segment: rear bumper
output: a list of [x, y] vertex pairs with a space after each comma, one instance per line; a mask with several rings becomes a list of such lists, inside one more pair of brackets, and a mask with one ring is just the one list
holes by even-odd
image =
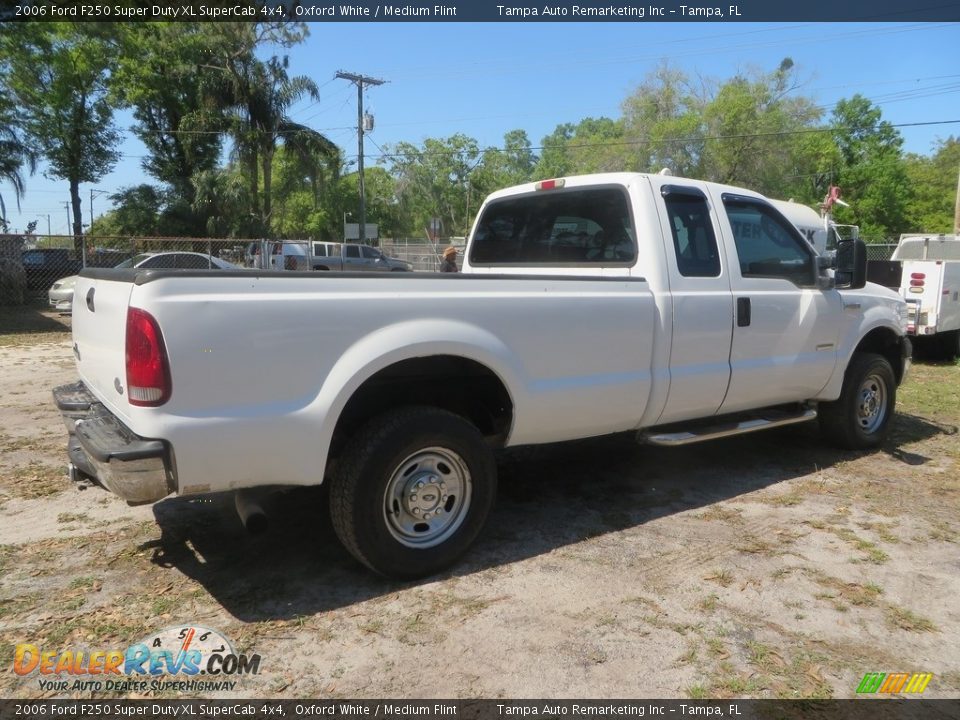
[[73, 384], [58, 387], [53, 390], [54, 400], [63, 418], [69, 434], [68, 455], [71, 463], [84, 473], [96, 479], [100, 484], [132, 505], [151, 503], [161, 499], [175, 490], [168, 449], [163, 441], [142, 438], [134, 434], [114, 416], [93, 396], [81, 381]]

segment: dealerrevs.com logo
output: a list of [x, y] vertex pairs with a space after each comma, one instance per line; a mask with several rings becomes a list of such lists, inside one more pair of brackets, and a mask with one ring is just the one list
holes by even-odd
[[229, 639], [218, 631], [198, 625], [188, 625], [169, 628], [153, 634], [123, 650], [108, 649], [52, 651], [27, 643], [16, 645], [13, 671], [20, 676], [36, 675], [40, 689], [46, 691], [92, 691], [141, 692], [149, 690], [211, 691], [235, 689], [238, 684], [237, 677], [260, 673], [261, 656], [257, 654], [238, 654]]

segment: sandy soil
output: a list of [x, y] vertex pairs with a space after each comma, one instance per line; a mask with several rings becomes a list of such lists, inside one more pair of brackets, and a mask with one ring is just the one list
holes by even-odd
[[69, 340], [55, 332], [0, 346], [0, 698], [71, 694], [42, 692], [35, 675], [20, 678], [11, 671], [15, 644], [31, 642], [52, 650], [125, 648], [156, 629], [199, 623], [225, 633], [242, 652], [261, 654], [261, 671], [222, 695], [273, 697], [693, 697], [851, 697], [866, 672], [932, 672], [925, 697], [960, 697], [960, 438], [960, 366], [920, 365], [901, 393], [894, 437], [884, 451], [868, 454], [838, 452], [825, 447], [811, 425], [678, 450], [641, 447], [621, 435], [501, 458], [499, 500], [479, 543], [455, 570], [426, 582], [396, 583], [374, 577], [340, 548], [331, 529], [321, 490], [296, 491], [269, 499], [271, 530], [253, 538], [241, 529], [229, 497], [165, 500], [151, 507], [131, 508], [99, 488], [79, 490], [64, 475], [66, 433], [50, 399], [51, 387], [74, 380]]

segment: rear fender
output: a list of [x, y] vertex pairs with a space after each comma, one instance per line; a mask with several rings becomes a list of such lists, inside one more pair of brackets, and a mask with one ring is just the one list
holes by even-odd
[[516, 389], [522, 387], [523, 372], [514, 353], [497, 337], [485, 330], [473, 325], [445, 320], [419, 321], [400, 323], [383, 328], [361, 339], [344, 352], [327, 376], [316, 399], [309, 408], [310, 413], [323, 418], [320, 435], [317, 439], [326, 454], [330, 445], [336, 425], [349, 400], [360, 387], [375, 374], [399, 362], [416, 358], [444, 355], [465, 358], [485, 366], [498, 376], [510, 395], [516, 417], [522, 410], [522, 398], [517, 397]]

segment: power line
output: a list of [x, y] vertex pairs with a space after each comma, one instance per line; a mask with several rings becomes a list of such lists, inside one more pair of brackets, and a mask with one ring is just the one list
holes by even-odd
[[[668, 138], [608, 141], [604, 142], [555, 145], [530, 146], [529, 150], [568, 149], [585, 149], [652, 144], [693, 143], [722, 140], [783, 137], [793, 135], [816, 134], [840, 132], [855, 129], [845, 126], [828, 126], [826, 127], [756, 133], [696, 136]], [[442, 156], [462, 153], [462, 150], [435, 150], [431, 151], [417, 151], [413, 153], [385, 153], [377, 157], [381, 159], [390, 158], [419, 157], [435, 155]], [[879, 123], [893, 128], [914, 127], [954, 124], [960, 124], [960, 119], [947, 120], [899, 123]], [[478, 148], [479, 155], [488, 152], [505, 152], [507, 148], [491, 147]]]

